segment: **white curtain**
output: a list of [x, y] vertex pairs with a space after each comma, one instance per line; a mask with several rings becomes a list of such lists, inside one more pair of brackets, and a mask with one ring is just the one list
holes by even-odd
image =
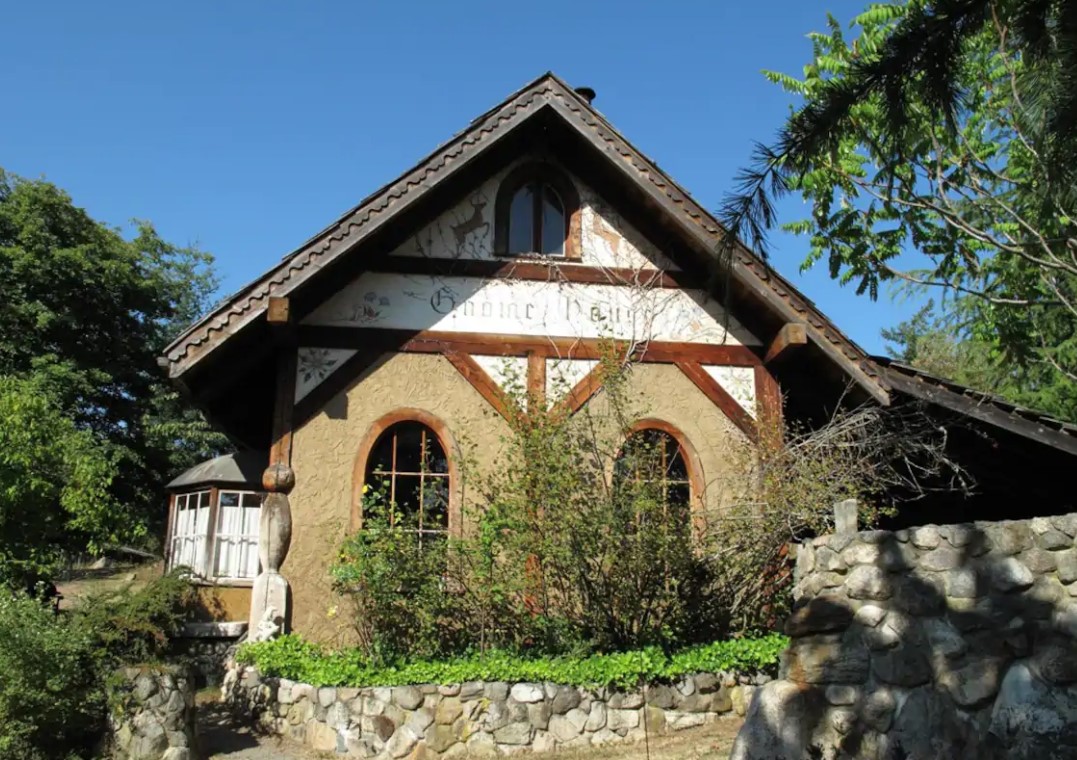
[[246, 492], [221, 492], [216, 533], [215, 576], [225, 578], [252, 579], [257, 575], [259, 566], [258, 549], [260, 511], [260, 499], [257, 494]]

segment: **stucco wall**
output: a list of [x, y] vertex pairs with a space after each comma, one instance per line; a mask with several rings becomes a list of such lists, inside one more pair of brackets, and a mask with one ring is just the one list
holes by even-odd
[[[330, 643], [346, 643], [351, 637], [347, 611], [342, 607], [338, 616], [331, 613], [338, 600], [332, 592], [328, 571], [340, 543], [350, 528], [356, 457], [364, 437], [378, 419], [402, 408], [418, 408], [440, 419], [453, 438], [456, 459], [467, 458], [470, 476], [457, 478], [460, 499], [467, 504], [467, 479], [472, 482], [497, 461], [503, 439], [511, 434], [508, 425], [448, 361], [439, 355], [412, 354], [388, 354], [293, 434], [293, 463], [297, 484], [291, 495], [293, 527], [292, 544], [282, 570], [292, 587], [292, 628], [306, 636]], [[633, 366], [628, 386], [631, 409], [642, 417], [659, 419], [679, 429], [697, 454], [700, 481], [704, 487], [703, 503], [710, 512], [727, 500], [738, 473], [743, 472], [745, 437], [674, 365], [649, 364]], [[588, 403], [598, 414], [606, 400], [601, 392]]]
[[439, 355], [387, 354], [381, 363], [366, 372], [294, 433], [292, 462], [297, 484], [291, 495], [293, 525], [292, 544], [281, 571], [291, 584], [293, 602], [292, 629], [322, 641], [344, 641], [349, 633], [345, 614], [336, 619], [326, 614], [335, 601], [327, 571], [346, 532], [350, 528], [354, 463], [361, 443], [375, 421], [400, 408], [418, 408], [440, 419], [454, 438], [457, 458], [473, 450], [481, 453], [498, 451], [501, 438], [509, 433], [508, 425], [446, 359]]
[[199, 586], [196, 591], [197, 607], [192, 611], [191, 618], [196, 621], [213, 621], [217, 622], [246, 621], [250, 613], [251, 587], [209, 586]]

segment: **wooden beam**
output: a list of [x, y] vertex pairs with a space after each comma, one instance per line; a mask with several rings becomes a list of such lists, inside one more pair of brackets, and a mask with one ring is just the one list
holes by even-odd
[[546, 406], [546, 357], [533, 351], [528, 353], [527, 375], [528, 407], [529, 413], [534, 406], [539, 410], [545, 410]]
[[282, 346], [277, 356], [276, 381], [272, 430], [272, 441], [269, 458], [269, 467], [280, 465], [290, 468], [292, 448], [292, 440], [297, 354], [295, 347]]
[[708, 374], [698, 362], [688, 361], [677, 361], [677, 367], [753, 442], [758, 441], [758, 429], [755, 421], [747, 411], [716, 381]]
[[[603, 340], [565, 337], [542, 337], [521, 335], [320, 326], [299, 326], [298, 337], [299, 345], [338, 348], [364, 348], [377, 347], [384, 351], [440, 353], [450, 350], [465, 354], [505, 356], [526, 356], [531, 353], [551, 358], [599, 359], [603, 357]], [[673, 363], [683, 360], [730, 366], [757, 366], [762, 360], [751, 348], [741, 345], [717, 345], [697, 343], [651, 341], [638, 345], [631, 359], [642, 362]]]
[[765, 366], [756, 366], [755, 371], [756, 405], [758, 421], [757, 426], [760, 432], [760, 442], [772, 451], [776, 451], [782, 444], [784, 440], [784, 429], [783, 402], [780, 387], [776, 379]]
[[460, 373], [501, 416], [511, 423], [515, 415], [520, 413], [515, 404], [477, 362], [467, 355], [456, 351], [445, 351], [444, 355]]
[[286, 324], [290, 322], [290, 300], [286, 297], [277, 297], [269, 296], [266, 316], [267, 322], [273, 325]]
[[788, 355], [790, 349], [808, 344], [806, 324], [793, 322], [784, 325], [768, 347], [764, 357], [764, 363], [768, 364], [784, 355]]
[[596, 267], [557, 261], [500, 260], [450, 259], [410, 256], [389, 256], [370, 262], [367, 270], [388, 273], [511, 279], [557, 283], [599, 284], [656, 288], [679, 288], [688, 286], [678, 280], [676, 274], [655, 269]]
[[555, 412], [570, 415], [575, 413], [602, 387], [604, 378], [603, 364], [599, 363], [568, 392], [565, 397], [558, 401], [554, 408]]

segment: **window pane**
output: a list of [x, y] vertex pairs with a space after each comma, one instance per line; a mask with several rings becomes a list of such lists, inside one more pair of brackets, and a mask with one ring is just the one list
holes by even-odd
[[669, 437], [667, 443], [667, 461], [666, 478], [672, 481], [688, 481], [688, 476], [687, 467], [680, 447], [672, 437]]
[[533, 252], [533, 247], [534, 186], [528, 185], [519, 189], [513, 197], [509, 212], [508, 253], [522, 253]]
[[423, 528], [427, 530], [448, 530], [448, 505], [449, 493], [447, 477], [426, 477], [424, 481], [423, 500]]
[[222, 507], [228, 506], [229, 507], [238, 506], [240, 494], [236, 492], [229, 492], [225, 491], [220, 493], [219, 500], [219, 505]]
[[261, 495], [255, 492], [246, 492], [242, 494], [242, 506], [246, 508], [260, 508], [261, 504]]
[[371, 473], [366, 476], [365, 484], [368, 488], [362, 497], [363, 515], [366, 519], [384, 518], [386, 514], [385, 509], [391, 497], [392, 475], [376, 475]]
[[418, 515], [420, 500], [421, 476], [415, 475], [398, 475], [396, 479], [396, 502], [397, 511], [404, 521], [403, 527], [412, 528], [417, 527]]
[[395, 471], [399, 473], [420, 473], [423, 449], [424, 426], [419, 423], [406, 422], [400, 424], [391, 429], [396, 433], [397, 438], [396, 463]]
[[392, 430], [382, 434], [376, 443], [371, 452], [367, 467], [368, 471], [389, 472], [392, 470], [392, 458], [393, 440], [394, 438]]
[[544, 186], [543, 192], [541, 253], [545, 255], [563, 255], [566, 232], [565, 216], [563, 205], [559, 196], [550, 186]]
[[426, 447], [424, 459], [424, 472], [431, 473], [448, 474], [448, 463], [447, 458], [438, 438], [429, 428], [426, 432]]

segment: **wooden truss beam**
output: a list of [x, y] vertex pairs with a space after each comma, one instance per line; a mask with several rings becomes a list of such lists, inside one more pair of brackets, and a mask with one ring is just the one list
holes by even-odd
[[709, 399], [754, 443], [758, 440], [758, 430], [756, 422], [748, 412], [714, 379], [703, 368], [700, 363], [691, 361], [680, 361], [675, 364], [704, 394]]

